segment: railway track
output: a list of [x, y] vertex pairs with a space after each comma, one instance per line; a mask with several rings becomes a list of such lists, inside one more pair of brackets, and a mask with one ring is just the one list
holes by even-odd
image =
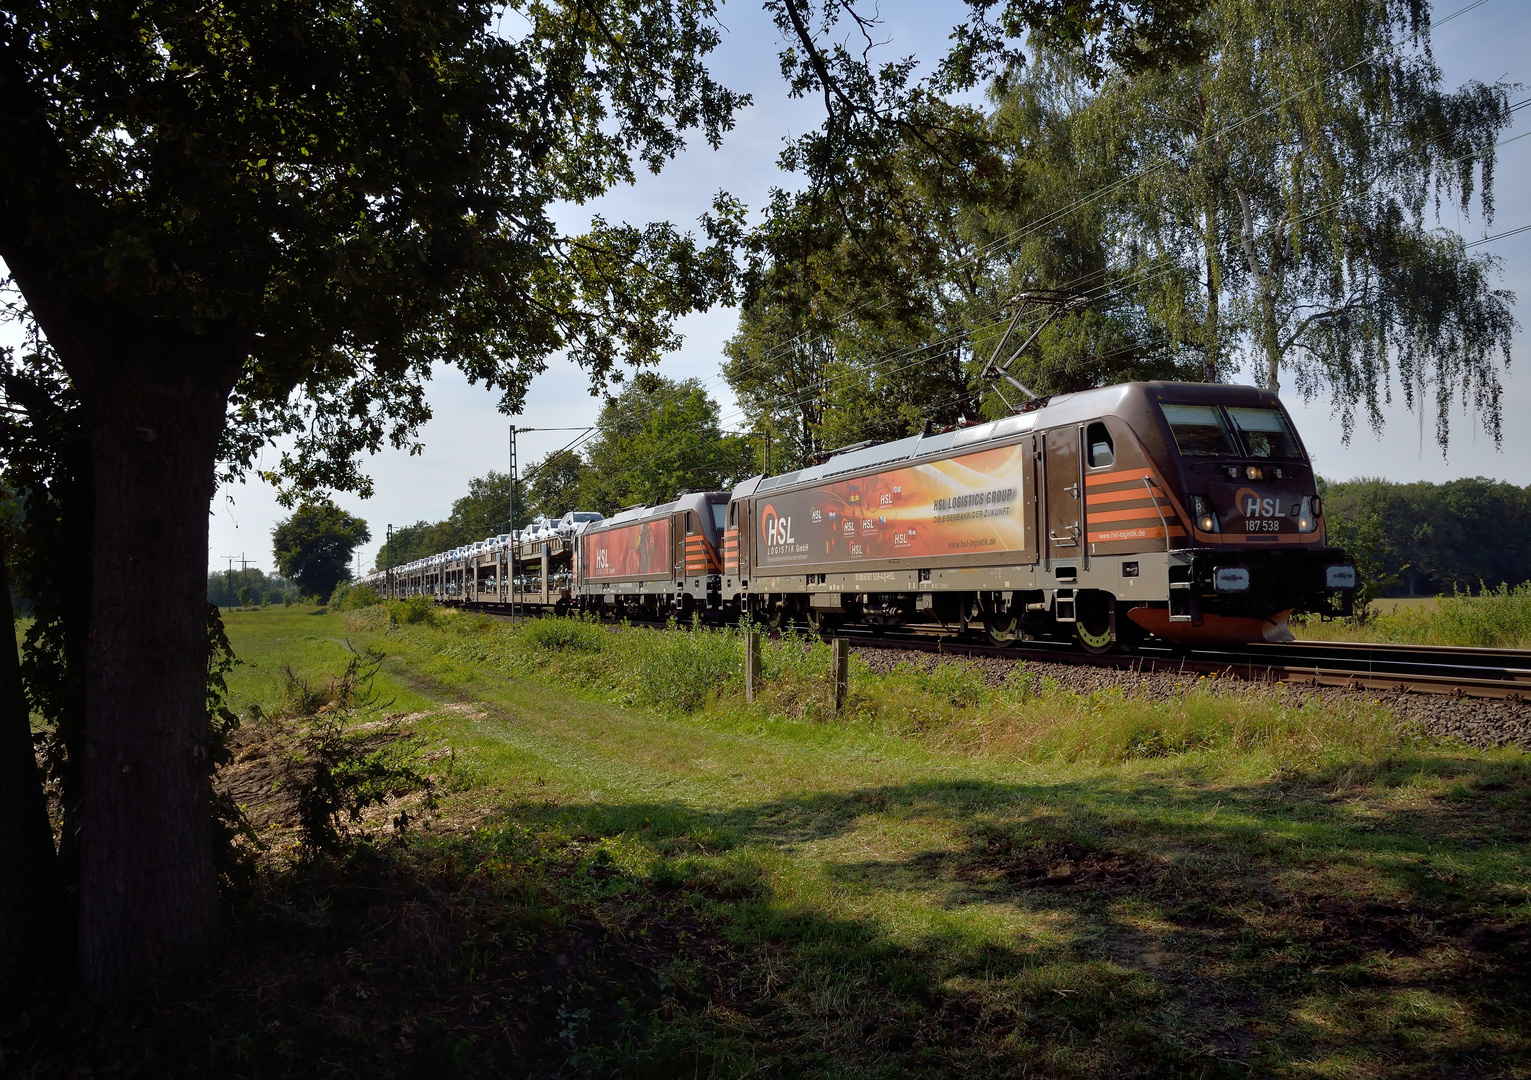
[[1032, 642], [1006, 647], [981, 645], [949, 637], [845, 631], [841, 636], [851, 639], [854, 648], [894, 649], [1121, 669], [1227, 675], [1254, 681], [1281, 682], [1522, 701], [1531, 700], [1531, 650], [1314, 642], [1188, 650], [1144, 646], [1131, 653], [1091, 655], [1061, 643]]

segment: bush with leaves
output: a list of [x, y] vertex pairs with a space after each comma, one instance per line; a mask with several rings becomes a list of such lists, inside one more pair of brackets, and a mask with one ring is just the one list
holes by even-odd
[[[385, 658], [380, 650], [353, 651], [344, 670], [322, 688], [284, 666], [289, 711], [309, 722], [287, 763], [285, 783], [296, 792], [300, 840], [305, 853], [314, 854], [336, 850], [352, 838], [352, 827], [361, 822], [366, 808], [385, 805], [390, 798], [421, 791], [427, 806], [435, 806], [435, 781], [422, 770], [422, 739], [401, 730], [399, 717], [359, 724], [358, 715], [385, 711], [393, 700], [381, 701], [372, 684]], [[394, 830], [403, 832], [411, 822], [408, 810], [401, 810], [393, 819]]]
[[436, 614], [434, 602], [427, 596], [414, 596], [403, 600], [391, 602], [388, 607], [392, 619], [399, 623], [410, 625], [424, 624], [429, 625], [434, 623]]
[[375, 588], [367, 585], [348, 585], [343, 583], [335, 589], [331, 597], [329, 606], [336, 611], [361, 609], [382, 604], [383, 600]]

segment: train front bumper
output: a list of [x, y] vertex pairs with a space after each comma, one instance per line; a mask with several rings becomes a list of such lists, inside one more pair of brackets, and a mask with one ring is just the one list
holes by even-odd
[[1204, 549], [1171, 552], [1168, 606], [1134, 607], [1128, 615], [1134, 623], [1158, 636], [1187, 645], [1247, 642], [1278, 643], [1294, 639], [1287, 622], [1294, 613], [1316, 614], [1325, 619], [1352, 614], [1357, 580], [1354, 565], [1344, 550], [1332, 548], [1230, 552]]
[[1204, 614], [1265, 618], [1281, 612], [1317, 614], [1324, 618], [1352, 615], [1357, 578], [1354, 564], [1345, 551], [1336, 547], [1292, 550], [1237, 551], [1197, 550], [1176, 552], [1170, 568], [1171, 615], [1196, 617]]

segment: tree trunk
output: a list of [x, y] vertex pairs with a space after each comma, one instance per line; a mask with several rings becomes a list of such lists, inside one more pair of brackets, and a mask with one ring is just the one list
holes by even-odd
[[1207, 310], [1205, 323], [1203, 381], [1209, 383], [1217, 383], [1221, 373], [1221, 326], [1220, 317], [1221, 272], [1218, 248], [1220, 242], [1219, 221], [1215, 200], [1209, 198], [1204, 217], [1203, 244], [1206, 253], [1207, 289]]
[[[34, 752], [27, 701], [23, 689], [13, 630], [8, 640], [0, 645], [0, 1002], [12, 998], [24, 989], [31, 970], [51, 956], [57, 960], [63, 945], [58, 916], [63, 910], [54, 849], [40, 770]], [[14, 629], [14, 614], [4, 560], [0, 555], [0, 606]]]
[[1265, 388], [1274, 393], [1280, 392], [1279, 376], [1282, 353], [1279, 341], [1279, 335], [1274, 297], [1267, 291], [1262, 294], [1261, 302], [1262, 324], [1262, 345], [1266, 358]]
[[93, 547], [92, 639], [88, 666], [82, 819], [79, 954], [84, 983], [96, 996], [114, 996], [147, 979], [180, 975], [206, 961], [214, 945], [218, 913], [209, 806], [208, 725], [205, 704], [208, 653], [205, 605], [209, 504], [214, 488], [215, 454], [226, 411], [227, 387], [214, 386], [216, 364], [170, 363], [150, 376], [148, 364], [115, 364], [108, 375], [97, 369], [83, 390], [92, 449], [96, 493]]

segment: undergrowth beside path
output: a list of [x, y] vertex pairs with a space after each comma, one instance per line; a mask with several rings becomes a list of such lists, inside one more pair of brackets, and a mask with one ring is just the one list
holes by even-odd
[[768, 648], [765, 700], [746, 706], [737, 681], [738, 641], [727, 634], [624, 632], [567, 620], [517, 627], [461, 615], [405, 621], [372, 614], [233, 613], [228, 630], [245, 663], [230, 680], [241, 714], [282, 712], [285, 664], [312, 686], [346, 664], [346, 643], [386, 654], [377, 682], [392, 716], [429, 755], [454, 751], [452, 781], [409, 833], [393, 837], [380, 807], [374, 839], [316, 858], [291, 846], [292, 825], [272, 820], [261, 874], [230, 900], [230, 953], [203, 981], [122, 1016], [14, 1025], [6, 1065], [19, 1075], [951, 1077], [1531, 1075], [1531, 863], [1531, 776], [1524, 755], [1434, 743], [1400, 732], [1383, 709], [1304, 704], [1280, 691], [1193, 683], [1171, 701], [1066, 693], [1029, 670], [995, 687], [957, 663], [933, 676], [855, 671], [850, 712], [830, 716], [820, 646], [792, 640]]

